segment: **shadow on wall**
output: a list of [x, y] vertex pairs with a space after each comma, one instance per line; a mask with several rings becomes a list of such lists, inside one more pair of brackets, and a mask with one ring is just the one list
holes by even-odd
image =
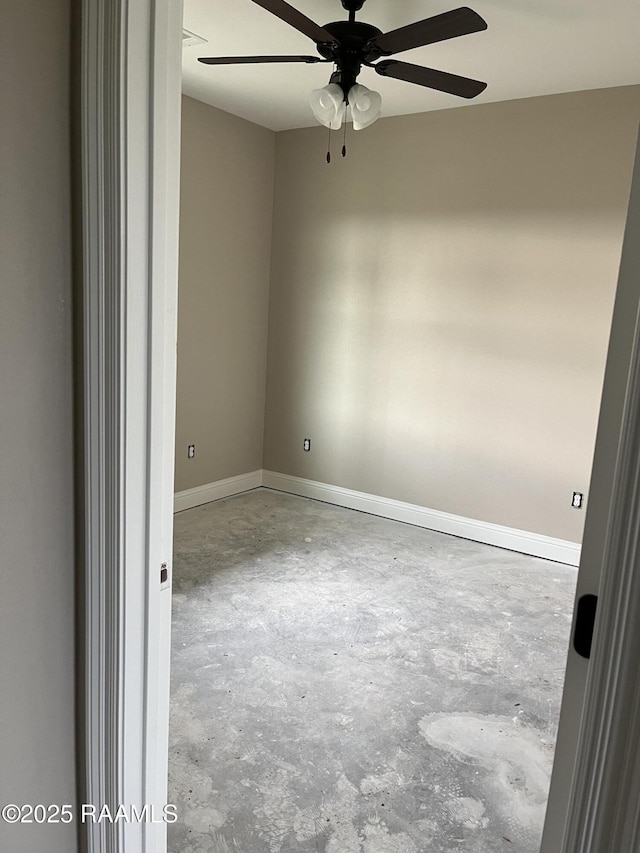
[[[278, 134], [264, 467], [478, 519], [579, 542], [584, 515], [569, 509], [572, 489], [587, 489], [629, 186], [638, 111], [636, 86], [623, 89], [554, 96], [383, 120], [357, 137], [346, 160], [328, 168], [316, 154], [325, 132], [312, 129]], [[313, 454], [302, 454], [302, 436], [313, 435]]]

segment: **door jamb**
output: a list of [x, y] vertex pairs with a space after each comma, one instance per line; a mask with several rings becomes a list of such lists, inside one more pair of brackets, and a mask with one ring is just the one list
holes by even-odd
[[[79, 306], [82, 363], [80, 373], [82, 482], [80, 488], [82, 600], [80, 681], [82, 730], [79, 753], [80, 801], [97, 807], [147, 809], [144, 821], [80, 823], [81, 844], [90, 853], [157, 853], [166, 848], [166, 825], [163, 819], [167, 792], [169, 678], [176, 343], [182, 0], [78, 0], [80, 91], [76, 117], [80, 166], [78, 214], [80, 247]], [[167, 567], [167, 582], [161, 582], [161, 567]]]
[[[597, 499], [598, 519], [587, 516], [583, 560], [593, 550], [599, 559], [600, 589], [578, 591], [598, 593], [598, 603], [591, 658], [588, 667], [571, 787], [569, 791], [561, 853], [615, 853], [640, 849], [640, 669], [636, 658], [640, 642], [640, 139], [639, 135], [625, 231], [597, 437], [591, 489]], [[545, 826], [543, 851], [559, 848], [550, 827]], [[561, 718], [560, 736], [564, 726], [576, 726], [577, 722]]]

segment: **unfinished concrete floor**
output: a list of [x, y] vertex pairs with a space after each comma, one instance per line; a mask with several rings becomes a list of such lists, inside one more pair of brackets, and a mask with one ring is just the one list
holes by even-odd
[[553, 755], [576, 576], [572, 568], [297, 497], [261, 489], [176, 515], [169, 801], [178, 805], [179, 822], [169, 827], [170, 853], [439, 853], [443, 851], [538, 853]]

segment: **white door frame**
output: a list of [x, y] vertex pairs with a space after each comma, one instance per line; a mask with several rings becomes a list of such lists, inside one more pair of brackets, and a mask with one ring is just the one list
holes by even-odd
[[[81, 41], [79, 126], [80, 168], [82, 377], [81, 384], [82, 521], [81, 660], [80, 790], [83, 801], [96, 805], [155, 806], [157, 819], [166, 801], [168, 742], [171, 552], [173, 494], [180, 114], [182, 0], [79, 0]], [[604, 573], [574, 772], [570, 772], [567, 802], [547, 825], [543, 850], [564, 853], [615, 853], [640, 849], [640, 668], [637, 664], [640, 625], [640, 259], [632, 242], [640, 243], [640, 166], [638, 162], [621, 274], [636, 297], [628, 365], [608, 364], [606, 384], [624, 384], [623, 404], [609, 479], [602, 546]], [[84, 824], [87, 853], [162, 853], [167, 849], [164, 823], [116, 824]], [[167, 583], [161, 583], [162, 566], [168, 571]], [[603, 408], [600, 431], [608, 418]]]
[[[598, 607], [591, 658], [587, 670], [581, 709], [578, 691], [566, 684], [542, 852], [617, 853], [640, 850], [640, 667], [637, 660], [640, 647], [640, 139], [639, 135], [617, 288], [597, 436], [577, 595], [598, 593]], [[567, 669], [567, 682], [580, 676], [580, 661], [571, 649]]]
[[166, 827], [161, 818], [167, 794], [169, 678], [175, 395], [182, 0], [80, 0], [76, 7], [79, 14], [79, 100], [76, 119], [80, 172], [78, 188], [81, 344], [80, 413], [81, 491], [81, 615], [79, 768], [81, 801], [96, 806], [150, 808], [144, 822], [81, 823], [88, 852], [159, 853], [166, 849]]

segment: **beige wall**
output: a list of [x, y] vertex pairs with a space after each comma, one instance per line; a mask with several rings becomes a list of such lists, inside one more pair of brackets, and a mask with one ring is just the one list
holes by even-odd
[[[325, 165], [327, 131], [315, 128], [278, 133], [272, 265], [264, 467], [491, 522], [576, 541], [581, 538], [584, 513], [569, 508], [572, 490], [587, 491], [640, 107], [638, 86], [475, 106], [384, 120], [350, 139], [348, 158]], [[312, 453], [301, 450], [305, 436], [312, 437]]]
[[[265, 390], [267, 326], [275, 144], [275, 133], [187, 97], [183, 98], [179, 302], [176, 462], [176, 492], [261, 468], [262, 464]], [[196, 458], [187, 460], [187, 444], [196, 443]]]
[[[75, 803], [74, 708], [74, 592], [71, 322], [69, 80], [69, 0], [24, 0], [18, 3], [3, 3], [0, 12], [0, 159], [2, 173], [0, 199], [0, 803]], [[10, 825], [0, 820], [0, 850], [15, 853], [73, 853], [76, 849], [76, 826]]]

